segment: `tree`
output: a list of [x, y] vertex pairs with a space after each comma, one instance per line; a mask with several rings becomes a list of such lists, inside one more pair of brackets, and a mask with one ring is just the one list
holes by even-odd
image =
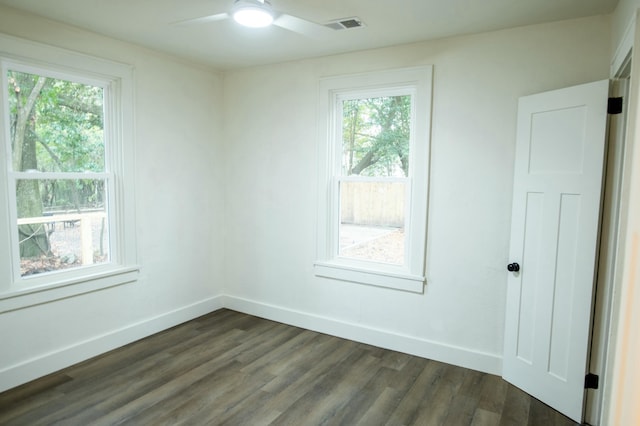
[[408, 176], [411, 120], [411, 95], [347, 100], [343, 102], [343, 163], [345, 175], [388, 176]]
[[[9, 72], [10, 108], [11, 115], [10, 124], [13, 170], [20, 171], [37, 170], [35, 118], [35, 106], [41, 91], [46, 83], [47, 78], [18, 73]], [[43, 216], [43, 206], [41, 201], [39, 184], [37, 180], [17, 180], [16, 189], [17, 212], [18, 218]], [[48, 236], [43, 225], [19, 225], [20, 251], [21, 257], [33, 257], [43, 254], [48, 254], [50, 250]]]

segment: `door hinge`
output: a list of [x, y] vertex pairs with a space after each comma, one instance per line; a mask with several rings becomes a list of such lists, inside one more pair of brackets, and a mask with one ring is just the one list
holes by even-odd
[[589, 373], [585, 376], [585, 389], [598, 389], [599, 383], [599, 376], [595, 374]]
[[610, 97], [612, 98], [608, 98], [607, 113], [613, 115], [622, 113], [623, 105], [623, 98], [621, 97]]

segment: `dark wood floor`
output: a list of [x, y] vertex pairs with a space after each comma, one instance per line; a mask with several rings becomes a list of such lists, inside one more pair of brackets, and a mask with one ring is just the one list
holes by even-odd
[[366, 345], [226, 310], [220, 310], [33, 382], [0, 394], [0, 425], [109, 425], [118, 424], [141, 425], [367, 425], [571, 425], [575, 423], [495, 376]]

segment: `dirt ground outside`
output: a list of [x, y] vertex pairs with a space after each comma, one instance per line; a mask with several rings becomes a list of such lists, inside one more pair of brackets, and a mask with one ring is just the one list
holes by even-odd
[[[46, 224], [49, 239], [51, 252], [48, 256], [44, 255], [38, 258], [21, 259], [21, 276], [24, 276], [82, 266], [82, 252], [81, 227], [79, 221], [67, 222], [57, 221]], [[104, 228], [101, 220], [93, 220], [92, 225], [92, 232], [93, 262], [95, 264], [107, 262], [109, 257], [108, 232], [106, 222]], [[102, 249], [100, 244], [102, 234]]]
[[[348, 258], [398, 265], [404, 264], [404, 254], [405, 238], [404, 229], [397, 228], [340, 224], [340, 238], [339, 255]], [[46, 224], [48, 228], [51, 251], [50, 255], [37, 258], [21, 259], [21, 275], [25, 276], [82, 266], [81, 233], [80, 222], [69, 223], [60, 221]], [[92, 236], [94, 259], [94, 263], [102, 263], [108, 261], [109, 246], [107, 227], [103, 228], [100, 220], [92, 222]], [[103, 245], [101, 250], [100, 245], [101, 233]]]
[[340, 243], [339, 250], [339, 255], [343, 257], [399, 265], [404, 264], [404, 256], [405, 238], [404, 229], [398, 228], [367, 226], [340, 224], [339, 239]]

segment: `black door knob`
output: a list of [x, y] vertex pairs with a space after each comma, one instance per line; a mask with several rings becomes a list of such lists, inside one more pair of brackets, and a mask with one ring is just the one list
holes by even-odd
[[518, 272], [520, 269], [520, 265], [517, 263], [512, 263], [507, 265], [507, 268], [509, 272]]

